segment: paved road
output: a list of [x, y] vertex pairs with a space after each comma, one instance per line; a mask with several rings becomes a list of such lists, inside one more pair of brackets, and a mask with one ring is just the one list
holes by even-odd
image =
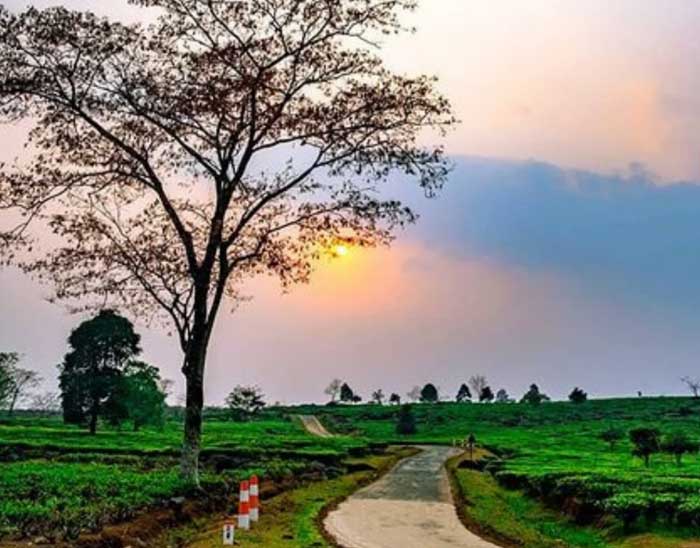
[[335, 511], [329, 514], [325, 522], [326, 530], [345, 548], [493, 548], [497, 546], [478, 537], [466, 529], [459, 520], [452, 500], [444, 464], [447, 459], [456, 454], [454, 449], [445, 447], [423, 447], [422, 453], [404, 460], [383, 478], [352, 496]]
[[313, 435], [320, 437], [327, 438], [334, 437], [321, 423], [316, 416], [310, 415], [299, 415], [298, 417], [306, 431]]

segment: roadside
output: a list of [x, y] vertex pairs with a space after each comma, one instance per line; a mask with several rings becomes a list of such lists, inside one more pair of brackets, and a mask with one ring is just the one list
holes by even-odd
[[[470, 529], [506, 548], [700, 548], [700, 542], [692, 538], [680, 538], [663, 530], [629, 537], [622, 539], [616, 527], [605, 521], [585, 526], [576, 524], [558, 510], [549, 508], [521, 491], [504, 488], [488, 473], [473, 467], [463, 455], [449, 460], [447, 465], [460, 519]], [[475, 457], [477, 463], [481, 458], [491, 456], [481, 449]]]
[[[245, 545], [273, 548], [293, 548], [308, 547], [329, 548], [335, 545], [323, 533], [321, 523], [327, 511], [362, 487], [376, 480], [393, 468], [401, 459], [416, 453], [412, 448], [389, 448], [384, 454], [351, 459], [345, 462], [349, 472], [337, 478], [307, 484], [284, 492], [264, 502], [259, 524], [249, 531], [236, 531], [237, 538]], [[212, 548], [221, 546], [221, 527], [227, 516], [222, 512], [204, 519], [199, 519], [186, 526], [173, 529], [154, 544], [154, 548]]]

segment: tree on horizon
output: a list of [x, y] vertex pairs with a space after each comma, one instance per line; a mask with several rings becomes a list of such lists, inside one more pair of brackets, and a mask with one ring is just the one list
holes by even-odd
[[437, 403], [439, 400], [439, 394], [436, 386], [431, 383], [427, 383], [422, 389], [420, 395], [420, 403]]
[[472, 395], [467, 385], [463, 383], [460, 387], [457, 394], [456, 399], [456, 403], [462, 403], [471, 401]]
[[[441, 146], [426, 146], [418, 139], [423, 130], [435, 130], [439, 136], [456, 123], [449, 101], [437, 92], [434, 78], [393, 73], [378, 54], [378, 38], [407, 31], [400, 20], [415, 4], [401, 0], [246, 0], [238, 2], [211, 2], [207, 0], [129, 0], [132, 7], [158, 7], [159, 17], [152, 25], [123, 23], [64, 8], [28, 9], [16, 14], [0, 6], [0, 121], [30, 124], [25, 160], [0, 172], [0, 207], [20, 216], [19, 224], [0, 233], [2, 263], [11, 263], [55, 285], [55, 298], [74, 303], [80, 310], [117, 307], [147, 322], [156, 318], [169, 325], [182, 350], [186, 400], [181, 472], [190, 483], [197, 485], [207, 353], [223, 301], [240, 302], [243, 281], [266, 272], [277, 276], [285, 287], [308, 280], [318, 259], [340, 245], [370, 247], [390, 242], [395, 230], [417, 219], [413, 211], [380, 190], [394, 173], [416, 180], [427, 196], [436, 194], [451, 169]], [[38, 244], [32, 235], [49, 231], [53, 237]]]

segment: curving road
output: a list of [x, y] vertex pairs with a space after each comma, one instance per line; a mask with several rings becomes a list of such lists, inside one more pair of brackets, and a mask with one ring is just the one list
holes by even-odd
[[324, 524], [327, 531], [345, 548], [495, 548], [495, 545], [480, 538], [466, 529], [459, 520], [452, 499], [444, 464], [447, 459], [457, 454], [457, 450], [447, 447], [421, 447], [422, 452], [401, 462], [389, 473], [373, 484], [357, 492], [328, 516]]

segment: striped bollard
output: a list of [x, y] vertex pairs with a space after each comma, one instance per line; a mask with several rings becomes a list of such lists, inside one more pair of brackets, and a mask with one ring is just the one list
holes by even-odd
[[249, 486], [249, 481], [242, 481], [240, 485], [238, 524], [239, 529], [246, 530], [250, 529], [250, 509]]
[[254, 475], [250, 480], [250, 522], [257, 522], [259, 519], [259, 482], [258, 477]]
[[235, 539], [235, 523], [228, 521], [224, 523], [223, 532], [223, 545], [234, 545]]

